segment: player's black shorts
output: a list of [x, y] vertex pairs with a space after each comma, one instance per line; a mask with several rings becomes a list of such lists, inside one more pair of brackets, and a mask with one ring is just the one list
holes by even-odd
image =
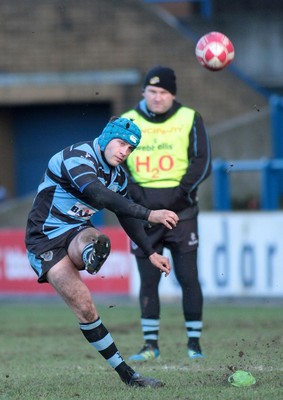
[[[157, 253], [162, 254], [164, 247], [174, 252], [184, 254], [196, 250], [198, 247], [198, 207], [195, 206], [176, 214], [178, 214], [180, 219], [176, 227], [171, 230], [160, 224], [149, 227], [145, 226], [145, 230], [153, 247]], [[133, 242], [131, 242], [131, 252], [138, 257], [146, 257], [143, 251]]]
[[33, 244], [32, 246], [27, 245], [27, 255], [31, 266], [38, 276], [38, 282], [41, 283], [48, 282], [46, 276], [47, 272], [56, 264], [65, 257], [68, 253], [68, 248], [70, 243], [76, 235], [77, 235], [83, 230], [94, 226], [90, 225], [92, 224], [87, 223], [69, 230], [62, 234], [52, 239], [42, 236], [38, 241], [38, 245]]

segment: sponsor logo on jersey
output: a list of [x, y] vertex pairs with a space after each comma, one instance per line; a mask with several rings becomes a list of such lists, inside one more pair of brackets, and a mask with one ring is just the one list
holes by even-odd
[[85, 205], [81, 204], [82, 203], [77, 202], [69, 209], [68, 214], [75, 217], [83, 218], [88, 221], [95, 212], [95, 210], [91, 209]]

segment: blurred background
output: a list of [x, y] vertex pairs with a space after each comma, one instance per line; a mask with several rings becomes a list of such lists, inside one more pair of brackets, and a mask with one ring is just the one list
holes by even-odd
[[[0, 255], [2, 274], [5, 280], [14, 267], [14, 262], [8, 263], [7, 248], [14, 254], [13, 240], [16, 236], [7, 234], [12, 229], [23, 230], [35, 192], [50, 156], [69, 144], [97, 137], [111, 115], [118, 115], [134, 105], [140, 98], [144, 72], [157, 64], [170, 66], [177, 74], [178, 100], [202, 113], [212, 142], [213, 174], [200, 188], [201, 230], [211, 251], [200, 249], [201, 259], [207, 264], [212, 259], [216, 260], [210, 269], [216, 283], [215, 292], [224, 287], [224, 293], [234, 293], [227, 282], [223, 271], [229, 264], [229, 271], [243, 271], [236, 293], [253, 293], [253, 283], [257, 294], [271, 293], [276, 282], [275, 296], [282, 294], [282, 264], [280, 236], [283, 184], [283, 23], [283, 2], [279, 0], [236, 0], [229, 2], [222, 0], [161, 1], [155, 0], [48, 0], [0, 0], [0, 193], [0, 225], [2, 231]], [[220, 72], [211, 72], [201, 67], [194, 56], [195, 46], [199, 38], [210, 31], [221, 31], [230, 38], [235, 48], [235, 59], [231, 66]], [[97, 217], [96, 224], [107, 227], [118, 223], [112, 214], [105, 212]], [[229, 240], [237, 244], [239, 239], [239, 252], [228, 254]], [[230, 266], [227, 257], [236, 260], [237, 267]], [[260, 280], [255, 274], [256, 267], [262, 271]]]

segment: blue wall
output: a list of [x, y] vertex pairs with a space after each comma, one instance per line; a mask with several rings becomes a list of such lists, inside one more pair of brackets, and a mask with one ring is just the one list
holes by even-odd
[[[92, 140], [99, 135], [101, 131], [111, 116], [111, 109], [110, 104], [83, 104], [28, 106], [16, 108], [13, 112], [14, 138], [15, 159], [16, 181], [16, 195], [19, 196], [27, 195], [36, 191], [39, 183], [51, 156], [65, 147], [74, 143], [86, 140]], [[93, 217], [93, 223], [97, 225], [104, 225], [104, 216], [102, 211]]]
[[13, 113], [14, 135], [15, 162], [16, 168], [16, 192], [17, 196], [25, 195], [36, 190], [40, 180], [46, 168], [49, 159], [53, 154], [67, 146], [74, 143], [86, 140], [91, 140], [98, 136], [110, 117], [110, 106], [106, 104], [83, 104], [75, 105], [49, 105], [20, 107], [15, 109]]

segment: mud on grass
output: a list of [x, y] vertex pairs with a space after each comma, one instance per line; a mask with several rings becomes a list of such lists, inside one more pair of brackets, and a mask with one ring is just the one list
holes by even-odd
[[[0, 305], [1, 324], [0, 329], [0, 400], [36, 400], [43, 399], [54, 400], [87, 399], [116, 400], [140, 399], [167, 400], [177, 399], [188, 400], [251, 400], [282, 399], [283, 384], [282, 361], [282, 333], [283, 319], [281, 307], [246, 306], [240, 307], [221, 305], [206, 306], [204, 316], [204, 330], [201, 343], [206, 356], [204, 360], [188, 360], [186, 350], [186, 337], [180, 304], [167, 304], [162, 307], [160, 341], [161, 360], [141, 365], [130, 364], [141, 374], [157, 378], [167, 383], [163, 389], [139, 389], [126, 387], [120, 380], [118, 376], [104, 360], [83, 338], [76, 320], [66, 306], [61, 304], [34, 304], [28, 303], [13, 304], [5, 303]], [[105, 303], [98, 306], [101, 319], [111, 332], [116, 344], [125, 359], [137, 350], [143, 345], [140, 331], [139, 312], [136, 302], [131, 306], [109, 300], [109, 304]], [[255, 376], [257, 383], [250, 388], [235, 388], [228, 383], [227, 378], [238, 369], [249, 371]]]

